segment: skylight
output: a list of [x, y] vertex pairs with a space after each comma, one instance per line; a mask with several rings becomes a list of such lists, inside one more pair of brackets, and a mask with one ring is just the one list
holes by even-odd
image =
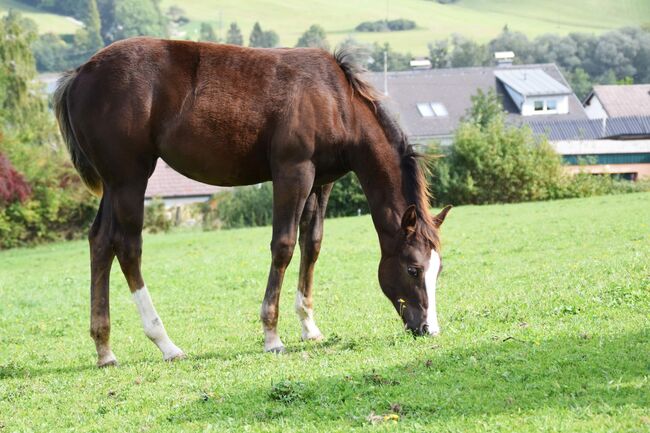
[[438, 102], [426, 102], [422, 103], [417, 103], [417, 107], [419, 112], [421, 116], [426, 117], [444, 117], [448, 116], [448, 112], [446, 108], [442, 103]]

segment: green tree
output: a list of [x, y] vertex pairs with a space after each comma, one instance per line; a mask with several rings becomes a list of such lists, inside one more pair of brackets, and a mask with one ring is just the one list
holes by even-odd
[[36, 39], [36, 33], [32, 30], [36, 27], [30, 20], [24, 19], [16, 10], [10, 10], [8, 14], [0, 19], [0, 119], [10, 125], [19, 125], [37, 114], [42, 115], [44, 105], [42, 99], [35, 96], [36, 92], [32, 91], [33, 82], [36, 76], [35, 61], [31, 49], [31, 45]]
[[142, 36], [146, 35], [151, 36], [166, 37], [168, 34], [168, 23], [167, 19], [160, 9], [159, 4], [159, 0], [96, 0], [99, 8], [99, 12], [101, 20], [101, 30], [104, 41], [108, 43], [118, 40], [136, 36]]
[[86, 40], [86, 44], [85, 48], [89, 50], [96, 51], [104, 46], [103, 40], [101, 36], [101, 23], [96, 0], [86, 0], [83, 11], [83, 15], [81, 19], [85, 24], [85, 29], [84, 29]]
[[572, 89], [576, 95], [580, 100], [584, 100], [588, 96], [592, 89], [593, 85], [589, 76], [582, 68], [577, 68], [574, 72], [568, 74], [568, 78], [570, 85]]
[[232, 22], [227, 33], [226, 39], [226, 43], [229, 44], [243, 46], [243, 36], [239, 27], [236, 22]]
[[504, 112], [503, 108], [494, 90], [490, 88], [487, 93], [484, 93], [482, 89], [479, 89], [477, 93], [471, 97], [472, 106], [469, 109], [465, 120], [470, 123], [478, 126], [480, 130], [485, 130], [488, 125], [501, 118]]
[[433, 68], [444, 68], [449, 66], [450, 59], [449, 58], [449, 44], [447, 40], [439, 40], [428, 44], [429, 54], [430, 60]]
[[201, 41], [218, 42], [218, 38], [215, 33], [211, 24], [203, 22], [200, 27], [199, 40]]
[[452, 46], [450, 60], [451, 67], [457, 67], [480, 66], [489, 64], [491, 61], [491, 57], [488, 49], [486, 45], [482, 45], [477, 43], [458, 34], [452, 35]]
[[372, 56], [373, 61], [368, 64], [368, 69], [377, 72], [382, 72], [384, 69], [384, 55], [386, 52], [387, 66], [389, 71], [401, 71], [410, 69], [410, 61], [412, 57], [410, 53], [401, 53], [394, 51], [387, 42], [383, 45], [376, 43], [373, 45]]
[[249, 46], [254, 47], [269, 48], [277, 46], [279, 42], [279, 38], [276, 32], [272, 31], [263, 31], [259, 23], [260, 22], [256, 22], [251, 32], [249, 40]]
[[320, 48], [329, 51], [329, 44], [326, 38], [326, 33], [322, 26], [313, 23], [310, 27], [299, 39], [295, 47], [307, 47]]

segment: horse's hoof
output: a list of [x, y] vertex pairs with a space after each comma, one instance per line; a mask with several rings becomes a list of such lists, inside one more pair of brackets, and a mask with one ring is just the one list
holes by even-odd
[[97, 367], [100, 368], [111, 367], [119, 365], [115, 357], [111, 352], [110, 354], [105, 356], [101, 358], [97, 361]]
[[302, 335], [302, 340], [305, 341], [309, 341], [320, 342], [324, 340], [324, 336], [320, 333], [316, 333], [318, 334], [304, 335]]
[[284, 346], [279, 346], [277, 347], [271, 348], [266, 350], [267, 353], [280, 354], [282, 354], [286, 352], [286, 350]]
[[185, 354], [182, 350], [177, 348], [177, 350], [172, 352], [172, 353], [163, 356], [164, 361], [169, 362], [173, 362], [182, 360], [186, 358]]

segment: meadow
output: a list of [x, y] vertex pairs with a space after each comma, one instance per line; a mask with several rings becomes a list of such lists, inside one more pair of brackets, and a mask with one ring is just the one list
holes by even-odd
[[396, 313], [379, 289], [376, 275], [379, 247], [369, 216], [326, 220], [323, 250], [315, 272], [315, 308], [317, 321], [326, 338], [321, 343], [302, 343], [293, 306], [299, 258], [295, 256], [285, 282], [279, 329], [289, 352], [283, 355], [262, 354], [262, 335], [258, 315], [269, 262], [270, 227], [211, 232], [185, 231], [145, 236], [143, 264], [145, 278], [169, 334], [189, 357], [177, 363], [163, 363], [157, 348], [144, 337], [136, 310], [116, 263], [112, 275], [112, 346], [121, 364], [115, 368], [95, 369], [94, 345], [88, 334], [89, 272], [87, 242], [77, 241], [0, 252], [0, 432], [37, 431], [181, 431], [322, 432], [326, 431], [571, 432], [650, 432], [650, 193], [524, 204], [458, 207], [452, 210], [443, 227], [443, 269], [439, 284], [439, 315], [443, 334], [436, 338], [414, 338], [406, 334]]
[[[486, 42], [498, 35], [506, 24], [510, 30], [520, 31], [531, 37], [546, 33], [565, 34], [572, 32], [597, 33], [625, 26], [635, 26], [650, 23], [650, 3], [646, 0], [548, 0], [541, 2], [537, 0], [461, 0], [454, 4], [443, 5], [433, 0], [404, 0], [394, 1], [358, 0], [352, 1], [336, 0], [288, 1], [268, 0], [221, 0], [217, 2], [210, 0], [161, 0], [161, 7], [164, 12], [173, 4], [183, 8], [192, 22], [181, 28], [186, 37], [197, 38], [201, 21], [214, 25], [217, 34], [224, 38], [230, 22], [237, 21], [247, 41], [254, 22], [259, 21], [264, 29], [272, 29], [279, 33], [281, 46], [294, 46], [302, 33], [311, 25], [317, 23], [324, 27], [332, 44], [336, 44], [349, 36], [363, 42], [388, 42], [397, 50], [426, 56], [428, 43], [458, 33], [481, 42]], [[0, 0], [0, 13], [12, 7], [24, 10], [28, 16], [37, 19], [41, 32], [72, 33], [76, 29], [72, 23], [57, 15], [40, 13], [13, 0]], [[360, 33], [353, 30], [360, 22], [401, 18], [414, 20], [419, 27], [410, 31], [382, 33]]]

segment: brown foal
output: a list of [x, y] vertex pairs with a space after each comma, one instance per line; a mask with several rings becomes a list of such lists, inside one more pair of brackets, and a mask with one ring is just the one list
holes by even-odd
[[140, 271], [144, 191], [159, 157], [191, 179], [216, 185], [231, 186], [273, 181], [273, 232], [271, 244], [272, 261], [261, 311], [266, 351], [283, 351], [283, 345], [277, 333], [278, 309], [282, 281], [297, 242], [301, 249], [300, 277], [295, 306], [302, 326], [302, 338], [314, 340], [322, 338], [313, 316], [313, 273], [323, 234], [323, 219], [333, 181], [350, 171], [356, 172], [368, 199], [381, 250], [379, 277], [381, 288], [396, 308], [407, 328], [417, 334], [436, 334], [439, 330], [435, 309], [435, 286], [440, 267], [438, 230], [449, 208], [434, 217], [429, 214], [427, 186], [417, 159], [401, 128], [385, 109], [374, 90], [363, 79], [344, 51], [333, 55], [318, 49], [254, 49], [208, 43], [137, 38], [114, 43], [61, 79], [55, 98], [55, 111], [74, 165], [88, 187], [103, 198], [89, 235], [91, 258], [91, 333], [97, 348], [99, 367], [117, 363], [110, 346], [109, 276], [113, 258], [117, 257], [141, 316], [145, 334], [158, 345], [166, 361], [183, 357], [183, 352], [171, 342], [154, 307]]

